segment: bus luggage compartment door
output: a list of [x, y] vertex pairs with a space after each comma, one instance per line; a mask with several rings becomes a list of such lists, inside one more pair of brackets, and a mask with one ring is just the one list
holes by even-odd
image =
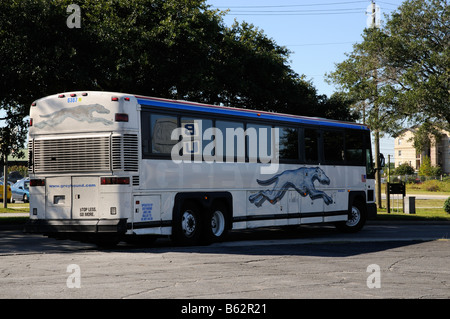
[[50, 178], [46, 178], [46, 190], [45, 219], [71, 219], [71, 177], [52, 177]]
[[76, 219], [93, 218], [98, 218], [99, 214], [98, 210], [98, 196], [99, 198], [98, 189], [99, 189], [98, 185], [99, 181], [98, 177], [72, 177], [72, 218]]
[[91, 218], [98, 218], [98, 177], [68, 177], [52, 177], [46, 179], [46, 206], [45, 219], [68, 219]]
[[158, 195], [139, 195], [134, 197], [133, 229], [134, 233], [139, 234], [160, 234], [161, 232], [160, 226], [161, 214], [160, 210], [161, 208], [161, 197]]

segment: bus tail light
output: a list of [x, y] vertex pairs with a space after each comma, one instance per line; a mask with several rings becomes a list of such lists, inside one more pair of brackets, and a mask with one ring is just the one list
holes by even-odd
[[129, 185], [130, 181], [130, 178], [128, 177], [101, 177], [101, 185]]
[[41, 186], [45, 186], [45, 179], [31, 179], [30, 182], [30, 187]]
[[115, 113], [115, 121], [118, 122], [128, 122], [128, 114], [126, 113]]

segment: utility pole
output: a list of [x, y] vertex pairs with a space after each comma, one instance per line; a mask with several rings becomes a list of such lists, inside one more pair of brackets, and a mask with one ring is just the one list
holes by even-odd
[[4, 157], [4, 164], [3, 168], [4, 172], [3, 171], [4, 176], [3, 187], [3, 208], [7, 208], [7, 192], [8, 188], [7, 177], [7, 156], [6, 154], [2, 154]]
[[[374, 141], [375, 163], [375, 169], [376, 191], [376, 196], [377, 204], [378, 208], [382, 208], [381, 191], [381, 177], [380, 156], [380, 152], [379, 123], [379, 114], [378, 91], [378, 75], [377, 68], [379, 63], [375, 62], [375, 68], [373, 71], [373, 79], [375, 92], [374, 97], [374, 103], [373, 107], [375, 112], [377, 127], [374, 127]], [[373, 0], [369, 6], [367, 10], [371, 13], [367, 22], [370, 28], [376, 28], [380, 26], [379, 19], [379, 8]], [[372, 57], [376, 60], [378, 57]]]

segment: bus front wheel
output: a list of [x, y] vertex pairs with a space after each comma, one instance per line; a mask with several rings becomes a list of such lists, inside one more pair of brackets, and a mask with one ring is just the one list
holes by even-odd
[[355, 201], [352, 205], [350, 209], [349, 216], [348, 220], [343, 222], [339, 222], [335, 224], [337, 228], [341, 231], [348, 233], [354, 233], [360, 231], [364, 225], [366, 221], [366, 212], [365, 207], [363, 203], [359, 201]]

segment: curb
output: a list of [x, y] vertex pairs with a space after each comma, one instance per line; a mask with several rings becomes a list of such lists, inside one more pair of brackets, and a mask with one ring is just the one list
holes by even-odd
[[402, 225], [400, 224], [409, 225], [413, 225], [411, 224], [418, 225], [450, 225], [450, 221], [446, 220], [368, 220], [365, 225]]

